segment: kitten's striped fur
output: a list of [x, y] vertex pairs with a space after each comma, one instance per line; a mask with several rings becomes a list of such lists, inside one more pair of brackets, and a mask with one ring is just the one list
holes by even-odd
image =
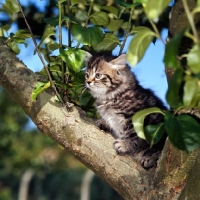
[[[130, 67], [126, 64], [125, 55], [123, 54], [118, 57], [95, 56], [90, 58], [87, 63], [85, 81], [87, 87], [94, 98], [96, 98], [96, 107], [102, 119], [99, 125], [105, 124], [109, 126], [112, 134], [115, 138], [114, 147], [118, 154], [125, 154], [129, 153], [134, 154], [141, 163], [142, 166], [147, 169], [156, 165], [157, 160], [164, 145], [164, 141], [158, 143], [152, 148], [150, 148], [148, 143], [137, 136], [132, 125], [132, 116], [137, 112], [146, 108], [154, 107], [158, 107], [162, 109], [166, 109], [161, 100], [157, 97], [154, 94], [151, 90], [145, 89], [139, 85], [138, 81], [130, 70]], [[163, 120], [162, 114], [150, 114], [145, 120], [145, 125], [150, 124], [156, 124]]]

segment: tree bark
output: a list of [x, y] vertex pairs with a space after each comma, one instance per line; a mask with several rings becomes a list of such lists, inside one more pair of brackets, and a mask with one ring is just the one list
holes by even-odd
[[[38, 96], [37, 101], [32, 101], [31, 94], [38, 80], [40, 80], [40, 75], [34, 73], [29, 69], [7, 48], [2, 39], [0, 39], [0, 84], [23, 109], [27, 115], [31, 118], [38, 128], [46, 135], [50, 137], [70, 152], [79, 160], [113, 187], [123, 198], [128, 200], [135, 199], [145, 200], [174, 199], [200, 199], [200, 193], [196, 188], [200, 188], [200, 174], [199, 167], [200, 159], [199, 150], [195, 151], [188, 155], [186, 153], [177, 150], [167, 141], [162, 154], [158, 162], [158, 168], [145, 171], [131, 156], [118, 156], [112, 146], [114, 141], [110, 135], [103, 132], [96, 127], [91, 119], [87, 118], [85, 113], [79, 107], [74, 107], [73, 112], [67, 112], [61, 104], [55, 101], [55, 94], [51, 89], [47, 90]], [[196, 186], [194, 189], [192, 185]]]

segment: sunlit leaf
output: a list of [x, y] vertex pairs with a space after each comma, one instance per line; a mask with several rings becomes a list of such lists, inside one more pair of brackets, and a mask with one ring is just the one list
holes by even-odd
[[123, 20], [118, 20], [110, 19], [110, 21], [108, 25], [105, 27], [111, 31], [115, 31], [119, 29], [123, 23]]
[[31, 35], [29, 31], [23, 30], [18, 30], [13, 37], [24, 39], [29, 38], [31, 38]]
[[20, 50], [16, 42], [12, 40], [10, 41], [8, 41], [7, 44], [15, 54], [19, 54], [20, 52]]
[[158, 18], [160, 14], [161, 14], [171, 1], [172, 0], [149, 0], [144, 3], [143, 4], [144, 9], [146, 14], [147, 14], [148, 18], [152, 19], [157, 18]]
[[117, 8], [113, 6], [102, 6], [101, 9], [102, 10], [106, 11], [110, 13], [112, 13], [116, 18], [118, 16], [118, 12], [119, 12]]
[[109, 18], [107, 14], [107, 13], [101, 11], [97, 11], [99, 12], [96, 12], [92, 15], [90, 17], [90, 21], [95, 25], [99, 25], [106, 26], [109, 22]]
[[187, 56], [187, 63], [192, 72], [196, 74], [199, 73], [200, 73], [200, 49], [198, 45], [195, 45], [190, 51]]
[[160, 109], [156, 107], [152, 107], [152, 108], [145, 109], [138, 112], [132, 117], [132, 122], [135, 130], [138, 136], [139, 137], [143, 139], [146, 139], [144, 132], [144, 120], [147, 115], [154, 113], [159, 113], [163, 114], [164, 113]]
[[38, 82], [34, 90], [33, 91], [31, 97], [32, 95], [32, 100], [35, 101], [36, 100], [38, 95], [48, 88], [50, 87], [50, 82], [45, 83], [43, 82]]
[[112, 34], [110, 33], [106, 33], [104, 39], [97, 45], [92, 46], [93, 48], [96, 52], [105, 51], [111, 51], [120, 43], [118, 38]]
[[99, 43], [100, 43], [104, 36], [104, 35], [101, 29], [97, 27], [88, 27], [88, 28], [80, 26], [81, 25], [73, 25], [71, 31], [73, 36], [78, 42], [83, 44], [86, 45], [90, 46], [95, 45]]
[[46, 28], [44, 33], [40, 42], [39, 47], [43, 44], [45, 40], [51, 36], [56, 35], [55, 31], [55, 27], [48, 25]]
[[199, 129], [200, 131], [200, 125], [195, 119], [188, 115], [181, 115], [177, 117], [174, 116], [169, 113], [168, 112], [165, 116], [165, 128], [170, 140], [174, 146], [181, 150], [192, 151], [199, 147], [200, 143], [200, 134]]
[[16, 0], [6, 0], [4, 4], [2, 4], [3, 9], [8, 13], [11, 15], [13, 15], [18, 12], [20, 11], [18, 3]]
[[60, 49], [60, 56], [62, 59], [68, 66], [69, 67], [75, 72], [79, 72], [84, 66], [86, 54], [85, 51], [78, 49], [73, 48], [66, 50]]
[[200, 87], [197, 82], [198, 80], [194, 78], [191, 78], [191, 77], [187, 80], [186, 81], [184, 87], [184, 93], [183, 100], [184, 106], [188, 107], [189, 108], [197, 106], [200, 101]]
[[147, 48], [153, 39], [153, 38], [155, 35], [155, 33], [153, 32], [148, 28], [141, 27], [141, 28], [143, 30], [138, 31], [138, 30], [140, 27], [135, 27], [132, 31], [132, 33], [137, 33], [137, 34], [132, 40], [129, 47], [127, 54], [127, 60], [128, 62], [132, 67], [136, 65], [143, 57], [145, 53]]

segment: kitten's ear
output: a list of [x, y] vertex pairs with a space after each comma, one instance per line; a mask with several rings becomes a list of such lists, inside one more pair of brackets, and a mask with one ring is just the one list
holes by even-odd
[[110, 62], [114, 65], [121, 65], [125, 66], [126, 64], [126, 54], [123, 54], [121, 55], [115, 59]]
[[88, 62], [91, 60], [92, 56], [89, 52], [85, 51], [86, 54], [85, 61], [86, 66], [88, 66]]

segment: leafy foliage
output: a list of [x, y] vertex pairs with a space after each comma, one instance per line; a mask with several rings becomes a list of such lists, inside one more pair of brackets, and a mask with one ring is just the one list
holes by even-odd
[[[93, 107], [94, 100], [90, 95], [88, 91], [84, 89], [84, 63], [86, 55], [86, 51], [92, 52], [111, 52], [115, 47], [119, 45], [121, 53], [128, 36], [134, 35], [127, 53], [127, 60], [130, 65], [135, 66], [143, 57], [147, 48], [154, 38], [161, 38], [158, 27], [161, 14], [165, 12], [170, 0], [144, 0], [126, 1], [116, 0], [108, 5], [105, 1], [97, 1], [75, 0], [58, 0], [59, 15], [55, 16], [49, 16], [44, 19], [46, 26], [45, 30], [38, 46], [45, 59], [48, 64], [48, 68], [54, 83], [57, 87], [63, 96], [67, 95], [72, 102], [86, 110], [89, 116], [97, 116]], [[166, 52], [164, 58], [164, 62], [166, 66], [174, 70], [174, 72], [169, 83], [169, 88], [166, 97], [171, 109], [170, 111], [162, 111], [157, 108], [148, 109], [137, 113], [133, 118], [133, 124], [138, 136], [149, 141], [151, 146], [158, 142], [162, 137], [164, 133], [167, 133], [171, 141], [177, 148], [188, 151], [192, 151], [200, 145], [199, 136], [199, 123], [191, 116], [177, 114], [180, 108], [188, 109], [199, 108], [200, 104], [200, 43], [195, 30], [193, 15], [199, 12], [199, 0], [195, 9], [189, 13], [191, 30], [188, 28], [183, 30], [173, 38], [166, 44]], [[20, 51], [17, 44], [25, 44], [25, 39], [30, 37], [30, 33], [23, 31], [20, 31], [7, 37], [7, 43], [16, 54]], [[144, 127], [144, 120], [146, 116], [153, 113], [160, 113], [164, 115], [164, 119], [163, 123]], [[193, 40], [194, 46], [190, 50], [187, 55], [179, 55], [179, 48], [183, 36], [188, 37]], [[45, 89], [51, 86], [49, 81], [42, 83], [38, 83], [32, 95], [33, 100], [36, 100], [38, 95]], [[3, 7], [6, 12], [12, 15], [19, 11], [16, 1], [11, 6], [11, 0], [7, 0]], [[66, 27], [69, 31], [68, 44], [62, 44], [62, 27]], [[139, 26], [134, 18], [145, 20], [151, 25]], [[2, 37], [9, 29], [9, 25], [3, 25], [0, 32]], [[51, 56], [55, 49], [60, 51], [58, 56]], [[183, 68], [182, 62], [186, 58], [188, 66]], [[124, 37], [122, 42], [119, 38], [120, 31]], [[44, 68], [40, 73], [45, 76], [47, 76]]]

